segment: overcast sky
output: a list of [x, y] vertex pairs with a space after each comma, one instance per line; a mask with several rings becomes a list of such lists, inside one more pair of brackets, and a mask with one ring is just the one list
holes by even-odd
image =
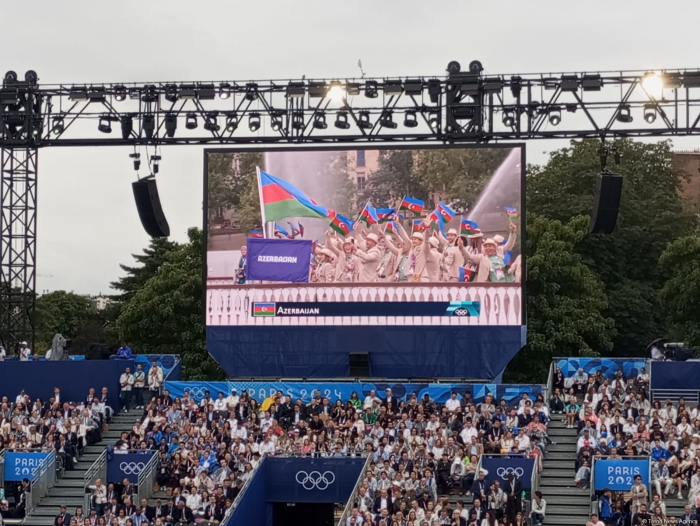
[[[286, 0], [231, 1], [133, 0], [25, 0], [21, 2], [3, 1], [0, 7], [0, 75], [11, 68], [22, 76], [27, 69], [35, 69], [43, 83], [66, 83], [277, 78], [358, 76], [357, 60], [361, 58], [367, 76], [441, 75], [450, 59], [466, 64], [479, 58], [489, 73], [541, 72], [683, 68], [700, 68], [697, 22], [700, 17], [699, 1], [595, 0], [576, 1], [372, 0]], [[109, 292], [109, 282], [120, 276], [119, 263], [131, 263], [130, 253], [139, 252], [148, 242], [136, 212], [130, 184], [135, 178], [126, 148], [54, 149], [39, 152], [38, 272], [38, 291], [62, 289], [94, 294]], [[184, 240], [187, 227], [202, 224], [202, 148], [193, 146], [164, 148], [158, 184], [161, 198], [175, 240]], [[528, 161], [543, 162], [546, 151], [567, 145], [563, 142], [529, 142]], [[699, 139], [676, 140], [678, 148], [700, 148]]]

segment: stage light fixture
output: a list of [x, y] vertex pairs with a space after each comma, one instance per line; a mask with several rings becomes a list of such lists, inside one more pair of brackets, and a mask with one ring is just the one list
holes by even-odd
[[249, 127], [250, 131], [255, 132], [259, 130], [261, 122], [260, 114], [258, 113], [251, 113], [249, 117]]
[[422, 79], [406, 79], [404, 86], [405, 90], [405, 94], [411, 96], [417, 96], [421, 95], [423, 90], [423, 86]]
[[358, 83], [348, 83], [346, 87], [347, 95], [350, 96], [356, 96], [360, 94], [360, 84]]
[[178, 94], [178, 98], [182, 100], [192, 100], [196, 99], [196, 92], [194, 84], [181, 84]]
[[146, 137], [150, 139], [153, 135], [155, 128], [155, 116], [151, 114], [142, 116], [142, 129]]
[[92, 87], [88, 93], [88, 98], [90, 102], [105, 102], [106, 100], [105, 87]]
[[603, 83], [600, 74], [584, 74], [581, 82], [583, 91], [600, 91], [602, 87]]
[[205, 121], [203, 127], [205, 130], [215, 132], [220, 130], [220, 126], [218, 123], [217, 114], [216, 112], [212, 112], [205, 117]]
[[258, 99], [258, 84], [256, 83], [247, 83], [246, 86], [246, 94], [245, 96], [247, 100], [253, 101]]
[[41, 117], [37, 116], [31, 118], [32, 136], [35, 137], [39, 137], [41, 134], [43, 126], [43, 121]]
[[306, 91], [306, 87], [304, 82], [289, 82], [287, 88], [286, 93], [289, 98], [299, 98], [304, 97]]
[[417, 127], [418, 123], [417, 121], [416, 112], [411, 110], [412, 111], [406, 111], [404, 121], [404, 126], [409, 128], [413, 128]]
[[131, 135], [133, 128], [133, 117], [130, 115], [124, 115], [121, 119], [121, 127], [122, 137], [124, 140], [128, 139]]
[[510, 89], [511, 93], [514, 98], [518, 98], [522, 90], [522, 77], [517, 75], [511, 76], [510, 83]]
[[336, 120], [334, 124], [336, 128], [345, 130], [350, 128], [350, 124], [348, 121], [348, 113], [345, 111], [340, 111], [337, 115]]
[[381, 127], [385, 127], [391, 129], [397, 129], [397, 123], [393, 121], [393, 115], [391, 111], [385, 111], [380, 118], [379, 122]]
[[172, 113], [166, 114], [164, 119], [165, 123], [166, 136], [171, 138], [174, 137], [177, 126], [177, 115]]
[[358, 126], [362, 129], [371, 129], [373, 126], [370, 120], [370, 111], [360, 111], [358, 114]]
[[156, 89], [155, 85], [145, 85], [144, 88], [143, 94], [141, 97], [141, 101], [148, 103], [154, 103], [158, 101], [159, 95]]
[[292, 128], [298, 130], [300, 130], [304, 128], [304, 113], [300, 111], [299, 111], [292, 113]]
[[504, 126], [510, 127], [514, 126], [515, 122], [515, 115], [513, 111], [511, 110], [504, 110], [503, 120], [502, 121]]
[[238, 125], [238, 118], [237, 113], [233, 112], [226, 115], [226, 131], [230, 133], [232, 133], [237, 129]]
[[499, 77], [485, 77], [482, 81], [482, 89], [484, 93], [494, 94], [502, 91], [504, 84], [503, 80]]
[[651, 124], [655, 122], [657, 114], [656, 107], [653, 103], [648, 103], [644, 105], [644, 119], [647, 123]]
[[346, 88], [338, 81], [332, 81], [330, 84], [330, 89], [327, 95], [333, 100], [338, 101], [342, 101], [346, 96]]
[[437, 117], [433, 117], [429, 119], [429, 124], [430, 128], [434, 131], [438, 131], [439, 129], [439, 120]]
[[659, 72], [649, 72], [644, 75], [642, 81], [642, 85], [647, 94], [651, 97], [655, 99], [661, 99], [663, 96], [663, 81]]
[[197, 98], [200, 100], [212, 100], [216, 98], [216, 92], [214, 84], [205, 84], [199, 83], [197, 90]]
[[554, 126], [558, 126], [561, 121], [561, 113], [560, 109], [556, 108], [552, 108], [554, 109], [550, 109], [548, 113], [548, 117], [549, 123], [553, 125]]
[[99, 131], [103, 133], [111, 133], [112, 131], [111, 123], [111, 119], [109, 115], [104, 115], [100, 117], [98, 127], [98, 131]]
[[81, 87], [75, 86], [70, 89], [69, 94], [69, 100], [79, 102], [83, 102], [88, 100], [87, 88], [83, 86]]
[[138, 171], [140, 167], [140, 153], [136, 152], [133, 153], [128, 155], [132, 160], [133, 158], [133, 166], [135, 171]]
[[140, 89], [138, 88], [132, 88], [128, 90], [128, 95], [129, 99], [134, 100], [139, 100], [140, 96]]
[[15, 105], [19, 103], [19, 93], [17, 89], [13, 88], [5, 88], [0, 90], [0, 104], [7, 105]]
[[566, 74], [561, 76], [560, 87], [561, 91], [566, 92], [574, 92], [578, 91], [579, 84], [578, 80], [578, 76], [575, 74]]
[[231, 93], [230, 91], [231, 87], [232, 86], [228, 83], [222, 83], [220, 84], [219, 93], [219, 97], [224, 100], [229, 98]]
[[390, 80], [386, 80], [384, 84], [384, 90], [385, 94], [392, 96], [396, 96], [400, 95], [403, 91], [403, 86], [401, 80], [397, 79]]
[[327, 125], [325, 112], [320, 111], [315, 114], [314, 119], [313, 127], [317, 129], [327, 129]]
[[282, 118], [280, 114], [276, 111], [272, 111], [274, 112], [271, 112], [271, 129], [276, 132], [277, 132], [282, 128], [283, 124]]
[[172, 103], [176, 102], [178, 99], [178, 92], [177, 85], [173, 84], [166, 84], [165, 89], [165, 96], [164, 96], [166, 100]]
[[197, 116], [195, 113], [188, 113], [186, 116], [186, 128], [190, 130], [194, 130], [198, 127], [198, 123]]
[[439, 102], [439, 97], [442, 91], [442, 86], [440, 80], [436, 79], [430, 79], [428, 82], [428, 91], [431, 103], [435, 104]]
[[159, 163], [161, 159], [161, 155], [153, 155], [150, 157], [153, 173], [154, 175], [158, 173], [159, 173]]
[[378, 92], [378, 85], [377, 81], [372, 80], [368, 80], [365, 84], [365, 96], [368, 98], [377, 98], [379, 93]]
[[324, 98], [328, 90], [328, 88], [324, 81], [315, 81], [313, 82], [309, 82], [309, 96], [313, 98]]
[[625, 104], [620, 106], [618, 113], [616, 117], [616, 120], [623, 123], [630, 123], [634, 120], [631, 114], [631, 109], [629, 105]]
[[126, 100], [127, 96], [127, 92], [125, 87], [122, 85], [118, 85], [114, 87], [114, 96], [115, 100], [120, 102]]
[[64, 125], [64, 121], [63, 117], [54, 117], [52, 121], [52, 133], [55, 135], [59, 135], [63, 132], [65, 128]]

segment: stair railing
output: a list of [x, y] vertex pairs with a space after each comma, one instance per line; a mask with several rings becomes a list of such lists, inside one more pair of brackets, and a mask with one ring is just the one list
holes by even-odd
[[[264, 453], [255, 467], [252, 471], [248, 479], [243, 486], [230, 507], [226, 512], [220, 526], [228, 526], [234, 511], [242, 500], [251, 482], [255, 477], [259, 469], [263, 466], [264, 462], [267, 457], [267, 453]], [[229, 525], [233, 526], [237, 525]]]
[[138, 503], [142, 498], [150, 499], [153, 495], [153, 490], [156, 479], [160, 458], [158, 452], [154, 452], [146, 465], [138, 475], [137, 484], [137, 491]]
[[370, 465], [370, 462], [374, 455], [367, 455], [366, 461], [349, 498], [341, 516], [337, 523], [338, 526], [347, 526], [349, 515], [352, 511], [355, 499], [358, 497], [360, 489]]
[[56, 476], [55, 469], [56, 453], [51, 451], [40, 461], [38, 466], [35, 470], [30, 480], [30, 484], [26, 501], [26, 515], [30, 515], [35, 509], [41, 499], [47, 495], [50, 488], [54, 485]]
[[107, 450], [105, 449], [86, 472], [84, 476], [84, 505], [83, 509], [87, 512], [92, 508], [91, 502], [92, 492], [89, 487], [94, 484], [97, 479], [101, 479], [104, 483], [106, 478], [107, 454]]

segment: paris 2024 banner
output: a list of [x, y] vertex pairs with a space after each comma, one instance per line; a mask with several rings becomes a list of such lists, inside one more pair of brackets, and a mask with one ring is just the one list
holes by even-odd
[[524, 153], [521, 147], [394, 149], [209, 151], [207, 162], [207, 291], [206, 322], [208, 326], [310, 326], [377, 325], [391, 326], [450, 325], [523, 325], [523, 185]]

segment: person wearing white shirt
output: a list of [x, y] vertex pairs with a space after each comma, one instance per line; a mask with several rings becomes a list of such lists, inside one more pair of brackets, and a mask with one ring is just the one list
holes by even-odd
[[232, 432], [232, 436], [234, 439], [238, 437], [242, 440], [246, 440], [247, 438], [247, 428], [243, 427], [241, 422], [237, 422], [237, 426], [236, 427]]
[[120, 400], [122, 408], [127, 414], [130, 405], [131, 393], [134, 381], [133, 375], [131, 374], [131, 370], [128, 366], [120, 377], [119, 384], [120, 382]]
[[228, 401], [224, 398], [224, 394], [221, 392], [219, 392], [218, 397], [214, 402], [213, 406], [215, 411], [222, 412], [226, 411], [228, 406]]
[[461, 404], [457, 397], [457, 393], [452, 391], [450, 399], [445, 402], [445, 407], [451, 412], [456, 412], [461, 410]]
[[15, 404], [23, 404], [25, 401], [25, 393], [24, 389], [22, 389], [19, 395], [16, 397]]
[[376, 392], [375, 390], [371, 390], [369, 395], [364, 399], [363, 405], [363, 409], [366, 410], [371, 409], [373, 404], [374, 400], [381, 402], [381, 400], [377, 397]]
[[597, 444], [594, 438], [590, 436], [589, 430], [585, 429], [583, 431], [583, 435], [578, 439], [577, 444], [577, 452], [581, 450], [586, 444], [584, 443], [588, 442], [589, 447], [595, 448]]
[[29, 361], [30, 358], [32, 353], [31, 349], [28, 346], [26, 341], [22, 341], [19, 351], [19, 360], [22, 361]]
[[460, 433], [460, 436], [465, 444], [471, 443], [471, 437], [478, 437], [478, 431], [473, 427], [471, 421], [466, 421], [465, 426]]
[[276, 447], [274, 443], [270, 439], [269, 435], [266, 435], [262, 443], [259, 448], [259, 452], [262, 456], [262, 454], [274, 454]]
[[163, 382], [163, 373], [162, 369], [158, 366], [158, 362], [154, 360], [148, 374], [148, 386], [153, 395], [158, 395], [162, 386]]
[[226, 402], [227, 400], [227, 403], [232, 405], [235, 407], [239, 402], [240, 398], [237, 394], [237, 390], [235, 388], [231, 390], [231, 395], [227, 397]]

